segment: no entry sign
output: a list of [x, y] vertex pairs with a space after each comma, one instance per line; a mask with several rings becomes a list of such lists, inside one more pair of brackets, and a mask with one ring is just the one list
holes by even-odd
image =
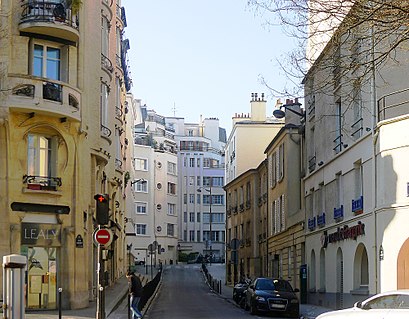
[[99, 228], [101, 229], [96, 229], [94, 232], [94, 236], [93, 236], [95, 243], [104, 246], [109, 246], [111, 243], [113, 239], [113, 235], [110, 229], [104, 228]]

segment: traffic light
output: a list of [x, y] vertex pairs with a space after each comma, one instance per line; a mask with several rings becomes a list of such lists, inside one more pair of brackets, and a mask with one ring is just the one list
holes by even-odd
[[96, 201], [96, 215], [97, 223], [100, 225], [107, 225], [109, 221], [109, 198], [108, 194], [97, 194], [93, 197]]

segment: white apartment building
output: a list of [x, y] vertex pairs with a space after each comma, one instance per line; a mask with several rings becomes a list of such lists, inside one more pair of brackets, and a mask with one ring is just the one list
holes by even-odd
[[253, 168], [257, 168], [260, 163], [265, 159], [264, 151], [268, 145], [284, 124], [283, 120], [279, 120], [272, 116], [266, 116], [266, 101], [263, 93], [259, 97], [257, 93], [252, 93], [250, 102], [251, 110], [250, 114], [236, 114], [233, 118], [233, 125], [232, 130], [227, 141], [225, 153], [226, 161], [226, 166], [225, 170], [226, 178], [226, 184], [230, 182], [249, 169]]
[[224, 182], [224, 150], [226, 139], [226, 133], [224, 128], [219, 127], [219, 120], [215, 118], [201, 118], [199, 123], [185, 123], [184, 118], [172, 117], [166, 117], [166, 128], [174, 130], [178, 151], [178, 183], [179, 201], [178, 205], [179, 223], [179, 251], [185, 253], [199, 253], [203, 255], [213, 255], [215, 261], [224, 260], [225, 250], [225, 194], [223, 188]]
[[126, 224], [127, 246], [131, 265], [135, 262], [143, 262], [148, 265], [169, 264], [176, 262], [177, 257], [178, 229], [178, 194], [177, 190], [178, 180], [177, 175], [178, 171], [176, 149], [173, 132], [165, 127], [165, 119], [154, 111], [147, 109], [146, 105], [141, 106], [140, 101], [135, 100], [131, 103], [134, 105], [134, 120], [132, 130], [132, 164], [129, 168], [129, 183], [127, 194], [127, 209]]
[[[305, 79], [306, 113], [305, 137], [306, 145], [306, 175], [304, 179], [304, 190], [306, 206], [306, 230], [305, 249], [308, 272], [308, 302], [320, 305], [339, 308], [346, 307], [372, 294], [397, 289], [409, 288], [408, 270], [409, 258], [409, 237], [407, 229], [409, 222], [409, 172], [406, 166], [409, 158], [409, 136], [407, 128], [409, 124], [409, 91], [406, 79], [409, 69], [406, 62], [408, 57], [407, 51], [399, 47], [395, 50], [393, 59], [387, 57], [383, 65], [360, 77], [359, 68], [347, 68], [350, 56], [364, 58], [361, 52], [371, 46], [371, 37], [361, 38], [351, 29], [348, 34], [337, 35], [339, 40], [331, 42], [325, 48]], [[360, 46], [351, 46], [349, 39], [360, 42]]]

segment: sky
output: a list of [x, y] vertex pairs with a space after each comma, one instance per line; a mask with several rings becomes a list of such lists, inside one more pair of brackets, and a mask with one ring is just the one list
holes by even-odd
[[185, 118], [185, 122], [198, 123], [201, 115], [205, 118], [219, 118], [220, 126], [226, 128], [228, 135], [232, 126], [232, 118], [235, 113], [250, 113], [251, 93], [265, 93], [267, 97], [267, 115], [271, 115], [277, 99], [260, 80], [261, 75], [267, 80], [268, 85], [280, 91], [286, 84], [284, 72], [280, 70], [277, 60], [282, 58], [292, 40], [284, 36], [281, 27], [266, 27], [265, 21], [270, 17], [249, 7], [244, 0], [121, 0], [126, 11], [127, 25], [124, 36], [130, 40], [128, 55], [133, 85], [131, 90], [134, 96], [162, 116], [175, 116]]

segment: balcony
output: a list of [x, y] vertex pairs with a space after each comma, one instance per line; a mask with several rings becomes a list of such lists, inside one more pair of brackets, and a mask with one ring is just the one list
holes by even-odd
[[101, 63], [102, 69], [106, 71], [110, 77], [114, 69], [112, 63], [110, 59], [103, 54], [101, 52]]
[[398, 91], [382, 96], [377, 102], [378, 114], [378, 121], [381, 121], [399, 117], [402, 116], [407, 116], [409, 113], [409, 88]]
[[314, 171], [316, 167], [316, 157], [315, 155], [313, 156], [308, 159], [308, 168], [310, 173]]
[[325, 213], [323, 213], [317, 216], [317, 223], [318, 227], [321, 227], [325, 226], [326, 222]]
[[62, 187], [62, 182], [60, 177], [35, 176], [33, 175], [24, 175], [23, 178], [23, 183], [27, 185], [27, 189], [37, 191], [37, 190], [42, 191], [57, 191], [58, 187]]
[[21, 5], [22, 11], [19, 26], [19, 31], [23, 33], [32, 33], [39, 34], [66, 40], [70, 42], [77, 43], [79, 39], [79, 22], [78, 15], [73, 15], [71, 9], [67, 8], [63, 3], [56, 3], [52, 1], [37, 1], [29, 0], [31, 1], [26, 1]]
[[68, 118], [76, 121], [80, 121], [80, 106], [81, 95], [80, 91], [64, 82], [35, 77], [28, 75], [22, 75], [10, 74], [9, 78], [12, 91], [7, 100], [7, 104], [13, 109], [20, 109], [25, 111], [29, 110], [35, 112], [48, 114], [63, 118]]

